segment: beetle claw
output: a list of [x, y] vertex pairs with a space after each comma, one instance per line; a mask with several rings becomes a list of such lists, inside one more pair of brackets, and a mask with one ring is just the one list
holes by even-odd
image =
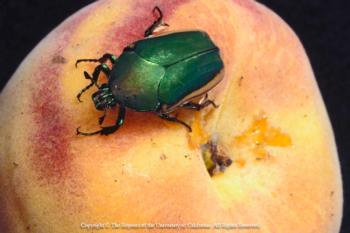
[[84, 102], [80, 99], [80, 95], [78, 95], [77, 98], [80, 103]]
[[214, 108], [219, 108], [220, 105], [216, 104], [214, 100], [212, 100], [212, 104]]
[[78, 130], [80, 129], [80, 126], [76, 128], [76, 135], [80, 135], [82, 133]]
[[164, 26], [169, 27], [170, 25], [166, 23], [162, 23], [161, 26]]

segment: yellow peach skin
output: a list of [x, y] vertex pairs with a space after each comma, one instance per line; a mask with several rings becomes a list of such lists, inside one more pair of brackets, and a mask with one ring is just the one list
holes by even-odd
[[[274, 13], [259, 3], [248, 0], [172, 0], [168, 1], [136, 0], [101, 0], [74, 14], [44, 39], [21, 64], [0, 96], [0, 232], [70, 233], [83, 232], [98, 232], [87, 227], [100, 227], [102, 232], [117, 232], [112, 223], [139, 224], [209, 224], [210, 229], [193, 229], [197, 225], [187, 225], [181, 232], [228, 232], [223, 229], [213, 229], [217, 223], [235, 224], [252, 228], [238, 230], [243, 232], [284, 233], [333, 233], [339, 231], [342, 212], [342, 186], [336, 149], [332, 129], [309, 62], [302, 46], [293, 31]], [[128, 110], [124, 126], [110, 136], [81, 137], [74, 134], [79, 125], [86, 131], [97, 129], [100, 112], [96, 111], [90, 97], [94, 90], [87, 91], [82, 97], [83, 103], [77, 103], [76, 94], [89, 83], [83, 76], [83, 70], [91, 72], [97, 64], [83, 63], [76, 69], [73, 63], [80, 58], [97, 58], [107, 51], [119, 55], [124, 47], [134, 41], [142, 38], [144, 30], [153, 22], [152, 8], [156, 5], [161, 8], [170, 31], [197, 29], [206, 31], [218, 46], [225, 64], [224, 80], [208, 94], [221, 106], [217, 109], [208, 108], [198, 112], [179, 110], [179, 117], [193, 126], [194, 130], [192, 134], [180, 125], [163, 121], [152, 113], [139, 113]], [[216, 140], [223, 152], [234, 161], [224, 172], [210, 177], [203, 161], [201, 147], [209, 140]], [[136, 232], [177, 232], [177, 229], [161, 229], [163, 225], [156, 225], [152, 230], [140, 229]], [[117, 112], [112, 110], [107, 120], [111, 123]]]

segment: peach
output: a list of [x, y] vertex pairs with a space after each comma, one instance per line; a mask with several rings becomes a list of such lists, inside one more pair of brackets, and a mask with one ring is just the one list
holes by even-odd
[[[23, 61], [0, 96], [0, 193], [0, 232], [62, 233], [101, 230], [113, 233], [117, 227], [143, 228], [136, 232], [145, 232], [147, 227], [153, 227], [153, 232], [177, 232], [181, 226], [184, 232], [226, 232], [225, 228], [249, 228], [253, 232], [318, 232], [338, 232], [342, 213], [342, 186], [336, 149], [331, 126], [308, 59], [296, 35], [277, 15], [262, 5], [250, 0], [162, 0], [158, 1], [102, 0], [82, 9], [64, 22], [44, 39]], [[112, 135], [87, 137], [77, 136], [74, 131], [78, 126], [87, 131], [97, 129], [100, 112], [96, 111], [90, 98], [93, 88], [84, 94], [80, 104], [76, 98], [77, 93], [90, 82], [83, 77], [83, 70], [91, 72], [97, 64], [85, 63], [75, 69], [74, 62], [80, 58], [97, 58], [107, 51], [119, 55], [127, 44], [142, 38], [144, 30], [153, 22], [152, 8], [157, 4], [164, 13], [164, 21], [170, 25], [167, 31], [198, 29], [207, 31], [220, 50], [225, 66], [223, 81], [208, 94], [221, 106], [217, 109], [207, 108], [198, 112], [178, 110], [179, 117], [193, 126], [192, 134], [180, 125], [164, 121], [152, 113], [143, 113], [127, 110], [125, 125]], [[208, 156], [214, 152], [202, 145], [214, 142], [218, 153], [232, 159], [233, 163], [223, 171], [214, 171], [212, 177], [206, 169], [214, 165]], [[107, 121], [113, 120], [117, 112], [112, 110], [109, 114]], [[151, 225], [117, 225], [122, 224], [155, 224]]]

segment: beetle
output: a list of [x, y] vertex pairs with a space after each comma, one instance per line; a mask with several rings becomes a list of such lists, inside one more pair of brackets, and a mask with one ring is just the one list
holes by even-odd
[[[207, 98], [207, 92], [221, 81], [223, 75], [218, 75], [224, 66], [223, 62], [220, 56], [219, 49], [210, 38], [206, 32], [197, 30], [165, 33], [156, 36], [152, 35], [158, 27], [170, 25], [163, 22], [163, 13], [156, 5], [153, 10], [154, 15], [157, 11], [158, 16], [152, 25], [148, 27], [144, 34], [145, 38], [132, 43], [125, 48], [119, 57], [109, 53], [104, 54], [100, 59], [77, 59], [76, 66], [81, 62], [96, 62], [100, 63], [94, 70], [92, 75], [84, 71], [85, 78], [91, 80], [90, 84], [80, 91], [76, 98], [81, 102], [80, 96], [93, 85], [99, 89], [91, 95], [96, 109], [105, 113], [99, 118], [99, 126], [103, 123], [108, 109], [118, 106], [119, 110], [118, 116], [114, 125], [106, 127], [94, 132], [81, 132], [79, 126], [76, 130], [76, 134], [88, 136], [99, 134], [106, 135], [113, 133], [124, 123], [126, 108], [141, 112], [154, 112], [163, 119], [181, 124], [191, 131], [191, 127], [185, 122], [170, 114], [179, 108], [198, 110], [210, 105], [216, 108], [218, 107], [213, 101]], [[101, 72], [106, 75], [108, 82], [98, 85], [98, 79]], [[199, 97], [203, 97], [202, 101], [196, 103], [192, 100]], [[112, 65], [111, 69], [106, 63], [108, 60]]]

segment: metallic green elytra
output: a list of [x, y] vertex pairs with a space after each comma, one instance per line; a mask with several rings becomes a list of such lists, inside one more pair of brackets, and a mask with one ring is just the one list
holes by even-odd
[[[222, 75], [218, 75], [224, 65], [219, 53], [219, 48], [215, 45], [206, 32], [200, 31], [185, 31], [169, 33], [157, 36], [151, 35], [158, 26], [170, 26], [162, 22], [163, 15], [159, 8], [155, 7], [153, 11], [157, 11], [159, 15], [157, 19], [145, 32], [145, 38], [132, 43], [124, 49], [119, 57], [107, 53], [98, 59], [79, 59], [76, 63], [89, 61], [102, 63], [95, 68], [92, 77], [84, 71], [85, 78], [90, 79], [91, 83], [77, 95], [79, 102], [81, 94], [94, 85], [99, 89], [92, 96], [96, 109], [105, 112], [98, 122], [102, 125], [107, 109], [119, 105], [119, 114], [115, 125], [101, 128], [101, 130], [89, 133], [80, 132], [77, 128], [77, 134], [89, 136], [96, 134], [107, 135], [114, 132], [123, 124], [125, 115], [125, 107], [141, 112], [154, 112], [164, 119], [183, 124], [191, 132], [191, 127], [184, 122], [169, 114], [179, 108], [199, 110], [209, 105], [217, 107], [215, 103], [207, 98], [207, 92], [221, 81]], [[97, 83], [100, 72], [105, 73], [109, 82], [101, 85]], [[202, 96], [206, 97], [199, 103], [192, 102], [194, 98]], [[111, 69], [104, 63], [108, 60], [113, 64]]]

